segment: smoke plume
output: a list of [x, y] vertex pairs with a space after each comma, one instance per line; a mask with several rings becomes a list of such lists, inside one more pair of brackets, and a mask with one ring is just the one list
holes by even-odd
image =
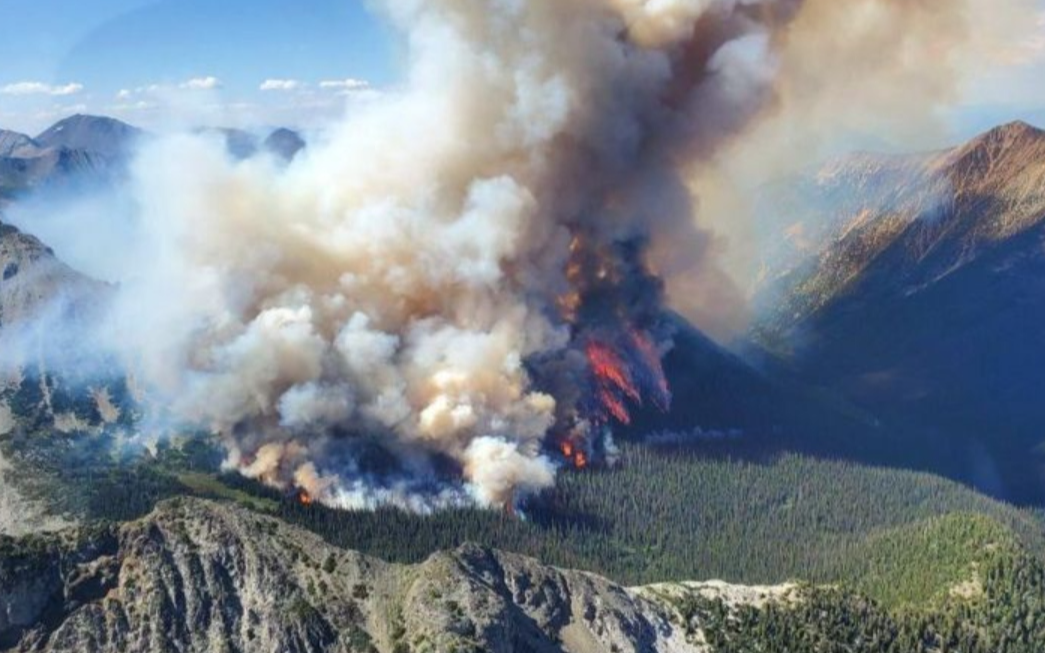
[[952, 2], [744, 0], [385, 0], [381, 8], [408, 40], [409, 68], [403, 86], [374, 95], [287, 167], [265, 157], [231, 162], [220, 144], [201, 135], [161, 138], [142, 147], [127, 191], [135, 206], [134, 250], [101, 337], [122, 357], [153, 405], [150, 424], [219, 432], [228, 446], [228, 465], [245, 474], [332, 505], [350, 507], [392, 503], [420, 510], [460, 504], [502, 505], [552, 484], [558, 465], [582, 465], [606, 450], [605, 433], [640, 402], [666, 408], [672, 400], [660, 364], [672, 340], [662, 318], [666, 303], [687, 309], [701, 327], [723, 334], [744, 318], [743, 293], [716, 264], [720, 242], [695, 222], [696, 207], [688, 175], [782, 103], [817, 88], [791, 87], [797, 38], [829, 50], [828, 26], [848, 4], [897, 13], [895, 29], [903, 31], [907, 4], [960, 20]]
[[[748, 289], [757, 278], [767, 239], [780, 237], [753, 201], [762, 185], [817, 170], [826, 161], [858, 151], [911, 152], [949, 147], [968, 138], [970, 134], [952, 133], [948, 113], [967, 100], [963, 93], [978, 77], [994, 75], [1039, 36], [1037, 0], [805, 0], [789, 26], [774, 35], [772, 96], [759, 110], [739, 138], [728, 139], [712, 156], [690, 158], [685, 174], [691, 192], [701, 200], [701, 223], [718, 234], [718, 263], [738, 285]], [[717, 291], [706, 283], [707, 275], [677, 275], [669, 280], [669, 292], [678, 309], [698, 320], [704, 310], [700, 301], [689, 301]], [[733, 325], [744, 319], [744, 304], [738, 304]]]

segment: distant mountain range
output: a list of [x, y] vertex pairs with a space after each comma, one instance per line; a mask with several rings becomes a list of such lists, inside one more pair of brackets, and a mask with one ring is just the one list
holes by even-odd
[[770, 253], [759, 301], [764, 311], [753, 338], [777, 363], [807, 383], [840, 389], [851, 400], [885, 419], [909, 425], [921, 435], [907, 444], [916, 457], [935, 459], [934, 466], [1009, 500], [1039, 502], [1045, 498], [1045, 345], [1041, 326], [1045, 317], [1045, 132], [1024, 123], [1011, 123], [988, 132], [959, 147], [935, 153], [904, 156], [858, 155], [837, 162], [814, 174], [767, 188], [765, 203], [780, 247]]
[[[149, 136], [147, 132], [112, 118], [86, 115], [75, 115], [58, 122], [36, 137], [0, 129], [0, 203], [40, 187], [79, 184], [88, 185], [109, 182], [124, 171], [135, 145]], [[292, 130], [279, 128], [262, 137], [242, 130], [205, 128], [199, 131], [218, 134], [224, 139], [230, 155], [243, 159], [265, 150], [289, 162], [307, 145], [301, 136]]]

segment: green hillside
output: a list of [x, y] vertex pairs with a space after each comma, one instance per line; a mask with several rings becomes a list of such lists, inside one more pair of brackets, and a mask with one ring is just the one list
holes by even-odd
[[1038, 557], [1028, 554], [1006, 527], [988, 516], [955, 514], [910, 525], [868, 542], [864, 549], [865, 574], [846, 586], [801, 586], [761, 605], [735, 605], [696, 586], [668, 586], [652, 589], [652, 595], [675, 608], [677, 620], [684, 625], [690, 638], [706, 641], [713, 653], [747, 653], [755, 650], [767, 653], [1035, 653], [1045, 650], [1045, 568]]
[[726, 456], [723, 445], [668, 448], [631, 444], [623, 448], [620, 464], [612, 469], [562, 473], [555, 489], [529, 501], [517, 517], [498, 511], [458, 510], [423, 516], [387, 509], [370, 512], [343, 512], [300, 502], [236, 475], [216, 473], [217, 452], [194, 441], [179, 449], [162, 448], [152, 460], [121, 466], [69, 465], [69, 456], [85, 456], [81, 447], [47, 450], [32, 446], [35, 495], [104, 523], [146, 513], [160, 498], [190, 493], [234, 502], [308, 528], [334, 544], [392, 561], [415, 562], [468, 541], [531, 555], [549, 564], [594, 571], [629, 585], [719, 578], [740, 584], [800, 583], [784, 599], [740, 606], [683, 585], [681, 592], [656, 598], [669, 602], [691, 637], [706, 640], [713, 653], [944, 653], [1040, 652], [1045, 649], [1045, 529], [1037, 514], [998, 502], [948, 480], [926, 474], [789, 455], [760, 461]]
[[870, 552], [888, 552], [894, 529], [940, 515], [970, 513], [989, 516], [1008, 527], [1031, 551], [1045, 551], [1045, 533], [1037, 516], [992, 500], [955, 483], [931, 475], [790, 456], [763, 463], [704, 457], [683, 449], [661, 451], [629, 445], [617, 470], [563, 474], [557, 488], [528, 507], [528, 523], [503, 515], [461, 510], [421, 518], [390, 510], [373, 513], [338, 513], [321, 507], [282, 502], [279, 514], [344, 546], [404, 561], [420, 561], [432, 551], [468, 540], [529, 554], [553, 564], [592, 570], [631, 585], [671, 580], [718, 578], [737, 583], [775, 583], [795, 579], [817, 582], [863, 579], [867, 584]]
[[[213, 467], [215, 459], [198, 445], [182, 451], [167, 451], [150, 463], [104, 471], [81, 465], [73, 474], [65, 461], [54, 464], [64, 470], [60, 503], [72, 511], [103, 519], [124, 520], [147, 512], [158, 499], [182, 492], [244, 503], [315, 531], [333, 543], [394, 561], [417, 562], [435, 551], [470, 541], [534, 556], [550, 564], [599, 572], [626, 584], [717, 578], [737, 583], [775, 583], [795, 579], [817, 582], [853, 581], [869, 592], [892, 582], [876, 581], [869, 571], [901, 564], [924, 566], [949, 553], [930, 531], [896, 531], [934, 517], [959, 514], [984, 515], [1004, 526], [1018, 544], [1035, 553], [1045, 552], [1045, 531], [1037, 514], [992, 500], [952, 481], [925, 474], [789, 455], [763, 461], [744, 461], [720, 454], [712, 456], [700, 448], [658, 448], [627, 444], [615, 469], [562, 473], [555, 489], [529, 501], [517, 518], [497, 511], [466, 509], [421, 516], [390, 509], [367, 512], [343, 512], [316, 505], [307, 506], [238, 476], [199, 471]], [[37, 477], [53, 495], [55, 486], [46, 474]], [[919, 595], [917, 587], [901, 592]]]

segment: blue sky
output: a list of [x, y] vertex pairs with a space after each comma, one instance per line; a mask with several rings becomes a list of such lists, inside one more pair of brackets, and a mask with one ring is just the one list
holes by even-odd
[[[396, 81], [402, 54], [394, 35], [367, 9], [365, 0], [0, 0], [0, 127], [36, 134], [57, 120], [77, 111], [110, 115], [153, 130], [178, 120], [224, 126], [287, 126], [307, 128], [341, 113], [346, 103]], [[1012, 45], [1013, 49], [968, 84], [958, 106], [950, 115], [955, 139], [1018, 117], [1045, 127], [1045, 17], [1038, 26], [1038, 36]]]
[[164, 120], [172, 107], [224, 123], [313, 121], [339, 111], [352, 94], [385, 85], [396, 79], [398, 58], [395, 40], [361, 0], [0, 0], [0, 126], [36, 133], [58, 118], [77, 110], [111, 114], [144, 125]]

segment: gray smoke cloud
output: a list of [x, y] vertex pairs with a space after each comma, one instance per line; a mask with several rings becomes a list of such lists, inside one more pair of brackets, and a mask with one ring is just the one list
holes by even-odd
[[[719, 242], [698, 224], [689, 174], [695, 161], [709, 161], [779, 100], [781, 72], [788, 70], [788, 30], [804, 13], [800, 0], [385, 0], [379, 8], [407, 37], [410, 66], [403, 86], [371, 96], [286, 167], [266, 156], [232, 162], [220, 142], [201, 134], [162, 137], [143, 145], [122, 198], [132, 204], [133, 237], [124, 242], [119, 287], [97, 340], [119, 355], [149, 399], [151, 425], [217, 431], [228, 444], [228, 466], [281, 488], [300, 488], [329, 506], [364, 507], [390, 503], [421, 511], [448, 505], [502, 505], [551, 485], [559, 464], [549, 440], [590, 447], [625, 400], [667, 401], [658, 362], [671, 340], [656, 324], [664, 301], [682, 309], [711, 333], [726, 334], [744, 320], [745, 301], [736, 284], [717, 266]], [[609, 379], [590, 384], [600, 365], [610, 366]], [[391, 458], [374, 466], [374, 448]]]

